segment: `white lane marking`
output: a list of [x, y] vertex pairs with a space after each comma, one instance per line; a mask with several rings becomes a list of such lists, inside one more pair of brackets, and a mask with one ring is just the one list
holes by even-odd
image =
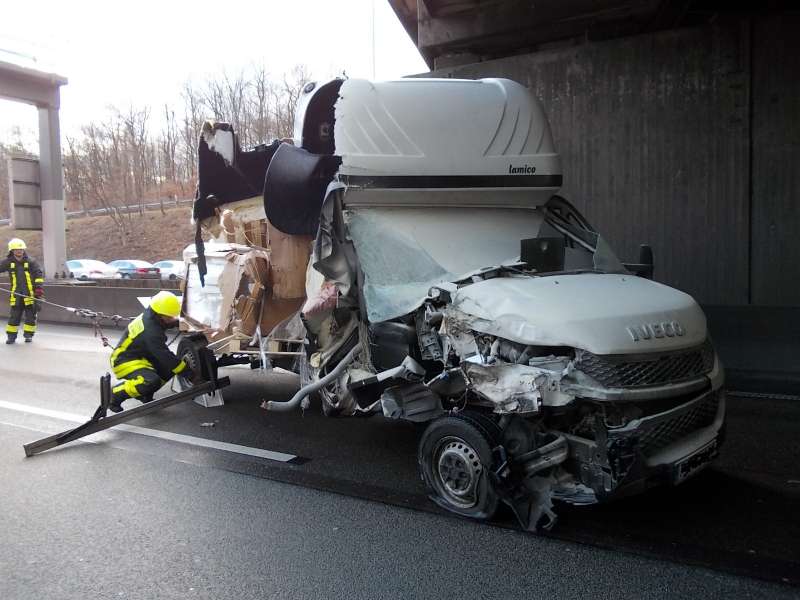
[[[39, 428], [37, 428], [19, 424], [5, 421], [0, 421], [0, 425], [16, 428], [37, 433], [48, 433]], [[87, 441], [91, 443], [95, 443], [87, 438], [82, 438], [82, 441]], [[88, 437], [93, 437], [92, 435]]]
[[[161, 431], [125, 424], [118, 424], [113, 429], [196, 446], [220, 450], [282, 462], [288, 462], [298, 457], [294, 455], [251, 447], [205, 439], [187, 435]], [[84, 417], [71, 413], [36, 407], [0, 400], [0, 407], [20, 412], [53, 418], [81, 424], [88, 420]]]

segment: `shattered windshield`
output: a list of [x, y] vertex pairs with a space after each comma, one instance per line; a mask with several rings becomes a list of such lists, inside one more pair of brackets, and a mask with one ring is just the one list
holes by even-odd
[[416, 310], [433, 285], [458, 280], [482, 267], [518, 263], [520, 252], [520, 240], [537, 236], [543, 220], [541, 212], [531, 209], [459, 208], [363, 208], [346, 211], [345, 216], [349, 234], [355, 245], [365, 280], [363, 291], [370, 321], [381, 322]]
[[349, 234], [354, 243], [365, 278], [363, 292], [370, 322], [380, 322], [407, 314], [419, 307], [431, 287], [441, 283], [458, 281], [483, 268], [502, 265], [512, 265], [519, 262], [521, 239], [563, 235], [566, 240], [564, 271], [593, 270], [607, 272], [623, 271], [623, 267], [606, 242], [597, 234], [549, 216], [545, 221], [542, 209], [522, 208], [463, 208], [447, 207], [425, 208], [373, 208], [347, 209], [345, 216]]

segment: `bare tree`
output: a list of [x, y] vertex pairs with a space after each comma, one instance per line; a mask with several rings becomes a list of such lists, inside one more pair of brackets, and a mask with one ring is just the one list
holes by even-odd
[[126, 160], [126, 169], [125, 178], [130, 177], [133, 197], [138, 205], [140, 215], [144, 213], [145, 195], [145, 187], [148, 182], [147, 139], [147, 124], [149, 116], [149, 108], [135, 109], [131, 105], [125, 114], [118, 113], [117, 117], [122, 126], [123, 134], [122, 145]]
[[[212, 119], [231, 122], [243, 147], [291, 136], [296, 109], [303, 87], [309, 80], [308, 70], [300, 65], [277, 79], [271, 77], [266, 67], [262, 65], [232, 74], [226, 72], [200, 82], [188, 81], [181, 87], [182, 110], [164, 104], [163, 119], [155, 128], [149, 107], [129, 106], [124, 112], [109, 106], [109, 116], [84, 125], [79, 136], [68, 136], [65, 157], [65, 185], [69, 202], [86, 212], [93, 208], [104, 208], [122, 233], [128, 232], [134, 213], [128, 208], [135, 205], [137, 214], [143, 214], [146, 202], [156, 196], [164, 212], [163, 198], [178, 189], [183, 192], [194, 187], [197, 174], [197, 140], [204, 120]], [[0, 176], [0, 199], [8, 193]]]
[[278, 137], [291, 137], [293, 132], [295, 114], [298, 102], [303, 88], [310, 80], [310, 76], [306, 67], [302, 65], [296, 65], [289, 73], [284, 75], [283, 80], [283, 84], [280, 96], [276, 98], [275, 104], [276, 118], [278, 129]]
[[181, 181], [194, 181], [196, 177], [197, 153], [197, 140], [203, 120], [203, 112], [201, 96], [199, 92], [191, 82], [185, 82], [182, 92], [184, 104], [184, 115], [182, 121], [181, 140], [183, 165]]
[[67, 201], [71, 200], [76, 201], [80, 210], [86, 215], [88, 215], [87, 199], [86, 195], [85, 182], [87, 181], [85, 159], [84, 154], [81, 152], [78, 140], [74, 137], [66, 136], [67, 150], [63, 157], [65, 181], [65, 187], [70, 193]]

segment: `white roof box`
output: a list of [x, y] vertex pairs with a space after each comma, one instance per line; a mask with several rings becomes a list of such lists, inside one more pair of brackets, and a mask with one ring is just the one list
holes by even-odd
[[[335, 101], [334, 110], [310, 110], [309, 99], [302, 99], [297, 132], [327, 131], [331, 123], [310, 124], [301, 122], [322, 114], [334, 117], [334, 153], [342, 158], [338, 179], [349, 185], [379, 188], [498, 189], [544, 188], [554, 191], [561, 186], [561, 164], [553, 143], [550, 127], [540, 103], [526, 87], [507, 79], [460, 80], [452, 79], [407, 79], [383, 82], [349, 79], [335, 82], [339, 94], [320, 93], [328, 102]], [[317, 89], [321, 92], [332, 91], [332, 82]], [[316, 90], [305, 88], [310, 96]]]

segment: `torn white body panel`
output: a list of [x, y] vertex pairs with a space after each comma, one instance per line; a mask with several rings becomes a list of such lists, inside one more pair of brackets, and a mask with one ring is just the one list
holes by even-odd
[[227, 165], [233, 164], [235, 143], [233, 131], [215, 128], [213, 123], [208, 121], [204, 123], [201, 135], [210, 149], [220, 155], [225, 161]]

